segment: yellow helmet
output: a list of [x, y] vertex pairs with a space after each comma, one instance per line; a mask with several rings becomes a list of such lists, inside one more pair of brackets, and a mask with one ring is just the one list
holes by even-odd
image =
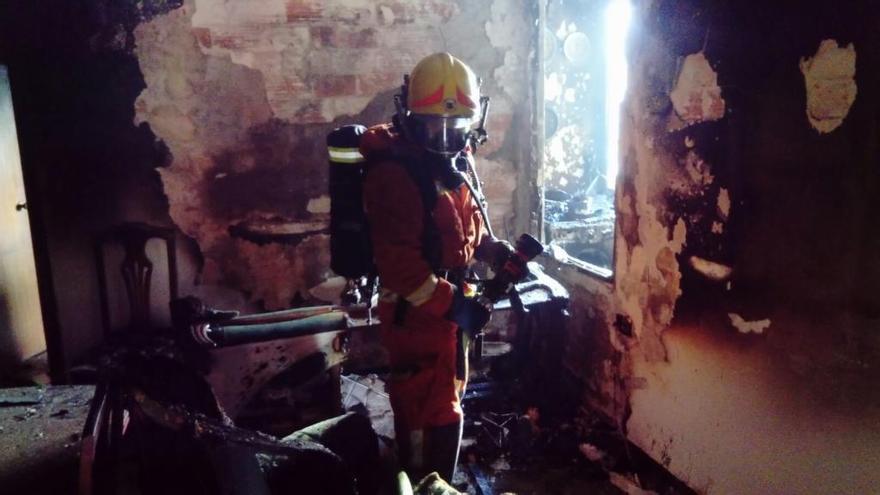
[[413, 114], [449, 117], [460, 117], [473, 118], [477, 115], [479, 98], [479, 85], [476, 75], [466, 64], [448, 53], [442, 52], [427, 56], [418, 63], [410, 74], [406, 98], [408, 108]]
[[442, 52], [430, 55], [424, 58], [416, 65], [405, 84], [405, 108], [399, 109], [408, 136], [417, 143], [429, 151], [447, 156], [454, 155], [464, 149], [481, 111], [478, 79], [472, 70], [464, 63], [450, 54]]

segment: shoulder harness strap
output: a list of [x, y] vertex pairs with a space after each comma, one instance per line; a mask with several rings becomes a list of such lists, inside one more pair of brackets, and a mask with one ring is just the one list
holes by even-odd
[[372, 167], [371, 163], [377, 160], [386, 160], [395, 161], [403, 165], [419, 191], [423, 207], [423, 228], [421, 236], [423, 257], [435, 273], [441, 269], [442, 261], [442, 250], [440, 233], [433, 216], [433, 211], [436, 205], [438, 198], [437, 186], [428, 168], [416, 161], [415, 157], [392, 150], [372, 156], [364, 170], [367, 174]]

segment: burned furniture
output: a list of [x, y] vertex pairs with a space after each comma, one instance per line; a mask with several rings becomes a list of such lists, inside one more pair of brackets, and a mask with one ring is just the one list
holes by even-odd
[[530, 266], [531, 278], [517, 285], [515, 296], [501, 301], [496, 305], [495, 312], [509, 317], [505, 328], [498, 328], [488, 332], [481, 349], [477, 350], [474, 370], [463, 401], [468, 413], [465, 424], [465, 434], [484, 441], [483, 445], [494, 454], [510, 451], [517, 428], [517, 424], [528, 408], [535, 407], [548, 417], [559, 418], [570, 416], [574, 406], [559, 391], [565, 380], [560, 360], [550, 357], [563, 355], [565, 327], [568, 316], [569, 293], [559, 282], [547, 275], [539, 265]]
[[[350, 349], [349, 355], [364, 355], [358, 351], [377, 341], [377, 322], [366, 297], [361, 304], [315, 306], [242, 316], [234, 311], [214, 310], [195, 298], [175, 299], [171, 309], [172, 329], [152, 324], [148, 311], [152, 263], [143, 250], [152, 231], [142, 226], [130, 226], [122, 231], [131, 236], [122, 270], [131, 307], [131, 338], [118, 339], [102, 353], [100, 385], [84, 436], [81, 493], [109, 493], [120, 482], [119, 472], [153, 473], [143, 478], [150, 492], [211, 493], [219, 484], [229, 488], [243, 484], [294, 483], [293, 478], [284, 478], [286, 457], [306, 455], [276, 438], [232, 425], [204, 378], [212, 370], [212, 357], [229, 349], [261, 343], [277, 347], [277, 342], [313, 335], [334, 336], [333, 345], [337, 350]], [[542, 341], [541, 326], [529, 322], [548, 320], [544, 313], [561, 316], [567, 303], [566, 291], [534, 265], [530, 279], [517, 285], [512, 298], [496, 304], [498, 314], [516, 310], [513, 350], [505, 359], [517, 366], [528, 366], [530, 348]], [[387, 363], [379, 352], [364, 362], [380, 373]], [[293, 359], [282, 364], [272, 363], [271, 369], [279, 372], [296, 364]], [[186, 480], [170, 488], [162, 485], [165, 479]], [[105, 292], [102, 305], [108, 322], [108, 299]], [[484, 346], [476, 345], [476, 358], [482, 355]], [[173, 271], [173, 258], [169, 258], [169, 269]], [[337, 473], [335, 480], [349, 479]]]
[[297, 492], [334, 494], [375, 493], [377, 481], [375, 466], [378, 456], [375, 434], [366, 418], [352, 414], [341, 416], [281, 439], [235, 426], [222, 410], [208, 385], [197, 371], [187, 364], [188, 354], [170, 341], [163, 345], [121, 349], [103, 363], [101, 384], [96, 392], [83, 435], [79, 486], [81, 495], [111, 494], [133, 488], [143, 493], [188, 494], [264, 494]]

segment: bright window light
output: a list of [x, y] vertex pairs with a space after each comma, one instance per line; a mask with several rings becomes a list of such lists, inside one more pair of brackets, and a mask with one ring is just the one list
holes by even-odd
[[608, 188], [614, 189], [619, 165], [620, 112], [627, 86], [627, 68], [625, 44], [631, 17], [631, 6], [628, 0], [612, 0], [606, 9], [604, 23], [605, 33], [606, 91], [605, 111], [606, 135], [606, 183]]

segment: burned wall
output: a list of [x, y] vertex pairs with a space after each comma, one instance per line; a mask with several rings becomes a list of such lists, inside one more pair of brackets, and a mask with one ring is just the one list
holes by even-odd
[[345, 123], [377, 124], [388, 120], [393, 111], [392, 98], [406, 72], [423, 56], [446, 48], [468, 62], [484, 80], [484, 92], [494, 98], [490, 120], [491, 144], [482, 150], [481, 173], [492, 178], [486, 185], [497, 230], [504, 236], [514, 224], [516, 175], [529, 148], [517, 145], [517, 133], [528, 132], [529, 111], [527, 85], [520, 76], [528, 60], [527, 11], [521, 2], [501, 1], [480, 5], [451, 1], [373, 2], [264, 1], [259, 2], [186, 1], [183, 6], [136, 28], [136, 54], [147, 85], [135, 102], [136, 122], [144, 122], [170, 150], [170, 164], [159, 171], [175, 224], [196, 241], [205, 259], [204, 282], [239, 288], [268, 310], [288, 306], [294, 301], [311, 298], [310, 290], [332, 275], [329, 268], [327, 176], [324, 138], [331, 129]]
[[877, 460], [870, 452], [880, 437], [880, 395], [872, 385], [880, 375], [878, 271], [878, 231], [873, 217], [878, 207], [878, 42], [875, 26], [880, 10], [868, 1], [845, 4], [779, 2], [758, 8], [743, 2], [639, 1], [629, 47], [630, 81], [622, 128], [622, 170], [617, 189], [618, 215], [614, 282], [605, 283], [561, 265], [561, 275], [582, 290], [574, 290], [575, 306], [588, 303], [593, 309], [574, 313], [569, 339], [576, 344], [564, 363], [584, 381], [584, 402], [591, 412], [617, 421], [628, 438], [698, 491], [712, 493], [763, 493], [864, 492], [877, 484]]
[[144, 85], [136, 61], [129, 51], [134, 47], [130, 32], [138, 23], [176, 7], [174, 1], [116, 2], [97, 0], [93, 2], [3, 2], [0, 6], [0, 62], [9, 67], [28, 201], [42, 293], [50, 361], [56, 379], [65, 368], [102, 337], [93, 246], [96, 235], [112, 225], [127, 219], [162, 225], [171, 225], [154, 168], [163, 164], [165, 151], [145, 126], [132, 126], [133, 111], [129, 105]]
[[434, 0], [371, 2], [292, 0], [245, 2], [161, 0], [142, 2], [87, 1], [60, 5], [54, 2], [3, 3], [0, 62], [9, 64], [32, 216], [39, 220], [34, 229], [43, 260], [43, 280], [51, 280], [53, 304], [48, 304], [59, 332], [53, 348], [65, 351], [52, 361], [62, 367], [79, 359], [102, 338], [93, 242], [97, 234], [122, 221], [137, 221], [178, 228], [181, 293], [194, 293], [214, 305], [250, 310], [276, 308], [313, 298], [309, 291], [331, 274], [328, 269], [325, 134], [336, 125], [356, 122], [373, 125], [387, 120], [392, 113], [391, 96], [418, 58], [445, 48], [471, 64], [484, 81], [485, 93], [491, 96], [490, 141], [477, 156], [493, 206], [490, 213], [500, 234], [511, 232], [528, 214], [519, 215], [524, 193], [516, 190], [518, 175], [531, 158], [529, 147], [531, 104], [528, 81], [521, 77], [530, 61], [530, 5], [517, 0], [496, 0], [490, 3]]

